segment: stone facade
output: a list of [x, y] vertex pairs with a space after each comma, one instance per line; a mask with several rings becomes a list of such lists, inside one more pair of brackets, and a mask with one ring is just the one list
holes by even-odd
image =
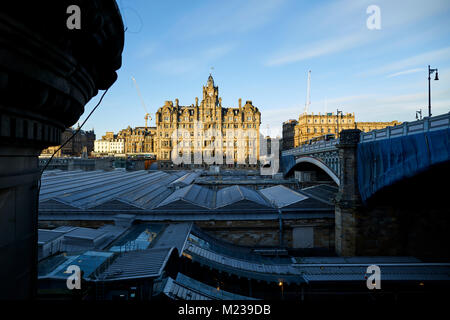
[[112, 139], [110, 140], [96, 140], [94, 143], [94, 150], [95, 154], [101, 154], [99, 155], [108, 154], [123, 154], [124, 152], [124, 143], [125, 145], [124, 139]]
[[[278, 220], [250, 220], [248, 221], [195, 221], [196, 225], [208, 232], [214, 237], [236, 245], [256, 247], [279, 247], [280, 243], [280, 229]], [[291, 249], [303, 249], [305, 248], [295, 247], [293, 239], [294, 229], [303, 226], [311, 227], [313, 230], [313, 237], [312, 246], [307, 249], [326, 249], [333, 250], [335, 245], [334, 234], [334, 219], [328, 219], [318, 218], [316, 219], [309, 219], [283, 220], [283, 225], [282, 229], [283, 235], [283, 247]]]
[[[252, 101], [246, 101], [245, 105], [241, 106], [241, 98], [237, 108], [226, 108], [222, 106], [222, 100], [219, 96], [218, 87], [214, 85], [214, 78], [210, 75], [206, 84], [203, 88], [203, 98], [201, 102], [196, 98], [195, 103], [190, 106], [180, 106], [177, 98], [174, 103], [168, 100], [156, 113], [156, 128], [155, 149], [158, 160], [167, 161], [172, 160], [172, 150], [176, 147], [172, 145], [172, 134], [180, 138], [182, 144], [188, 144], [191, 160], [194, 164], [194, 156], [207, 152], [211, 157], [216, 157], [215, 150], [227, 146], [235, 162], [239, 161], [238, 149], [241, 156], [245, 159], [254, 151], [259, 160], [259, 128], [261, 121], [261, 115], [258, 109], [252, 105]], [[229, 136], [239, 129], [245, 133], [252, 131], [257, 132], [254, 140], [247, 138], [240, 139]], [[222, 136], [223, 142], [216, 141], [217, 135], [208, 137], [208, 130], [216, 131]], [[222, 164], [227, 163], [224, 151]], [[182, 138], [180, 131], [187, 135]]]
[[125, 143], [124, 146], [124, 152], [127, 154], [138, 154], [143, 153], [148, 154], [152, 154], [156, 153], [155, 144], [156, 127], [137, 127], [133, 128], [129, 127], [120, 131], [117, 136], [118, 139], [123, 139]]
[[283, 122], [282, 131], [282, 150], [288, 150], [294, 148], [295, 144], [294, 143], [295, 131], [295, 127], [296, 127], [298, 123], [296, 120], [292, 119], [287, 121]]
[[[88, 131], [80, 130], [68, 143], [55, 154], [56, 157], [80, 157], [85, 151], [89, 156], [93, 150], [94, 152], [94, 143], [96, 136], [93, 130]], [[73, 128], [67, 128], [62, 132], [61, 137], [61, 145], [53, 146], [50, 146], [41, 152], [41, 156], [50, 156], [60, 148], [60, 146], [66, 142], [77, 130]]]
[[101, 138], [103, 139], [95, 141], [99, 148], [96, 151], [96, 156], [101, 156], [108, 153], [118, 153], [130, 155], [142, 154], [151, 155], [155, 155], [155, 145], [156, 127], [139, 127], [131, 128], [129, 125], [126, 129], [122, 129], [117, 135], [112, 132], [108, 132]]
[[337, 146], [339, 152], [341, 176], [338, 194], [336, 195], [335, 218], [335, 245], [336, 251], [339, 255], [348, 256], [354, 256], [356, 253], [356, 238], [360, 214], [362, 209], [362, 205], [357, 182], [357, 157], [356, 153], [361, 131], [358, 129], [344, 130], [341, 133], [340, 142]]
[[382, 129], [388, 126], [395, 126], [401, 123], [397, 121], [385, 122], [355, 122], [355, 113], [349, 113], [337, 116], [336, 114], [330, 113], [313, 115], [314, 113], [310, 114], [301, 114], [299, 118], [298, 123], [295, 127], [294, 140], [294, 147], [297, 147], [308, 142], [310, 139], [330, 134], [336, 136], [340, 131], [350, 129], [359, 129], [363, 132], [367, 132], [373, 130]]

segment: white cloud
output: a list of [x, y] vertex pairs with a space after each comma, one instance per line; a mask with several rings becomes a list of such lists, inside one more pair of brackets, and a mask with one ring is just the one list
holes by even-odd
[[423, 68], [417, 68], [413, 69], [410, 69], [394, 73], [387, 76], [387, 78], [395, 77], [403, 75], [415, 73], [419, 72], [423, 72], [427, 71]]
[[194, 56], [188, 56], [169, 58], [161, 61], [154, 65], [154, 69], [162, 73], [172, 75], [177, 75], [203, 69], [212, 63], [217, 59], [219, 59], [224, 56], [231, 52], [236, 47], [235, 44], [228, 43], [213, 47], [208, 48], [204, 50], [196, 50]]
[[339, 38], [335, 37], [331, 38], [314, 43], [303, 46], [296, 49], [280, 53], [266, 62], [266, 66], [273, 66], [282, 65], [318, 57], [347, 50], [363, 44], [368, 40], [362, 33], [359, 33]]
[[137, 50], [135, 56], [139, 58], [145, 58], [155, 53], [158, 47], [155, 43], [147, 43], [146, 45]]
[[378, 1], [381, 8], [382, 22], [382, 28], [390, 29], [391, 30], [402, 26], [406, 26], [420, 22], [422, 20], [427, 19], [434, 15], [444, 12], [450, 8], [450, 2], [447, 0], [434, 0], [430, 1], [416, 0], [398, 0], [394, 1], [390, 0], [381, 0], [383, 1]]
[[[421, 0], [379, 0], [375, 2], [368, 0], [353, 1], [349, 0], [342, 0], [314, 6], [309, 10], [298, 13], [297, 19], [288, 24], [285, 49], [280, 52], [276, 53], [263, 63], [268, 66], [277, 66], [338, 53], [367, 44], [383, 41], [390, 41], [400, 32], [406, 31], [411, 25], [420, 23], [420, 21], [450, 10], [450, 1], [436, 0], [425, 2]], [[378, 5], [381, 10], [381, 30], [375, 32], [367, 30], [366, 25], [367, 14], [365, 9], [372, 4]], [[328, 38], [320, 41], [312, 42], [307, 40], [313, 38], [320, 39], [326, 34]], [[405, 66], [399, 66], [396, 70], [411, 67], [407, 65], [415, 61], [405, 61]], [[449, 26], [439, 25], [438, 31], [442, 31], [446, 27], [449, 31]], [[299, 43], [300, 40], [308, 44], [300, 44], [294, 48], [291, 43]], [[417, 34], [413, 34], [407, 39], [398, 39], [404, 42], [410, 38], [414, 38]], [[298, 35], [303, 33], [306, 35], [299, 40]], [[416, 57], [422, 61], [430, 57]], [[397, 43], [389, 43], [389, 47], [395, 46]], [[447, 52], [442, 52], [442, 55], [450, 56]]]
[[445, 61], [450, 60], [450, 47], [445, 47], [447, 48], [443, 48], [427, 52], [410, 57], [387, 64], [373, 69], [369, 71], [364, 73], [364, 75], [377, 75], [397, 71], [402, 69], [421, 66], [425, 66], [431, 62], [436, 63]]
[[210, 60], [216, 59], [221, 57], [224, 56], [232, 51], [236, 46], [233, 44], [227, 43], [229, 44], [225, 44], [210, 48], [206, 49], [201, 55], [203, 59]]
[[173, 30], [177, 35], [186, 38], [211, 36], [226, 33], [237, 33], [246, 32], [259, 27], [270, 21], [274, 16], [279, 8], [284, 4], [285, 0], [268, 0], [262, 1], [258, 0], [242, 1], [237, 0], [233, 1], [229, 1], [212, 2], [195, 10], [186, 13], [185, 18], [176, 23]]

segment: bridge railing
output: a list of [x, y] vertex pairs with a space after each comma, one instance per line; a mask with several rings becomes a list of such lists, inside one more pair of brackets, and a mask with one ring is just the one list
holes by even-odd
[[313, 143], [309, 145], [303, 145], [296, 148], [291, 149], [283, 151], [282, 154], [283, 156], [292, 155], [305, 154], [310, 153], [321, 152], [329, 150], [333, 150], [335, 149], [335, 145], [337, 144], [339, 140], [338, 139], [336, 140], [320, 141]]
[[360, 134], [360, 143], [368, 142], [386, 139], [415, 134], [424, 132], [445, 129], [450, 127], [450, 112], [448, 113], [432, 117], [431, 118], [427, 117], [421, 120], [416, 121], [412, 122], [405, 122], [400, 125], [392, 127], [387, 127], [383, 129], [375, 130]]

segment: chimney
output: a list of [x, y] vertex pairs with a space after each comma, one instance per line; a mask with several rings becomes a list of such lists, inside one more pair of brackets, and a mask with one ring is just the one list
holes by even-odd
[[175, 106], [178, 107], [179, 105], [179, 99], [175, 99]]
[[240, 98], [239, 97], [238, 102], [239, 108], [241, 108], [242, 99]]

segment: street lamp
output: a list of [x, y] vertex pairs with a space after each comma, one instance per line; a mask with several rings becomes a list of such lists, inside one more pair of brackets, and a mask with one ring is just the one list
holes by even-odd
[[284, 300], [284, 284], [282, 280], [280, 280], [278, 284], [281, 289], [281, 299]]
[[435, 79], [433, 80], [439, 80], [438, 75], [438, 70], [437, 68], [433, 69], [430, 68], [430, 65], [428, 65], [428, 102], [429, 116], [430, 118], [432, 114], [431, 113], [431, 76], [435, 71]]
[[422, 109], [421, 109], [417, 111], [416, 112], [416, 120], [422, 120]]

